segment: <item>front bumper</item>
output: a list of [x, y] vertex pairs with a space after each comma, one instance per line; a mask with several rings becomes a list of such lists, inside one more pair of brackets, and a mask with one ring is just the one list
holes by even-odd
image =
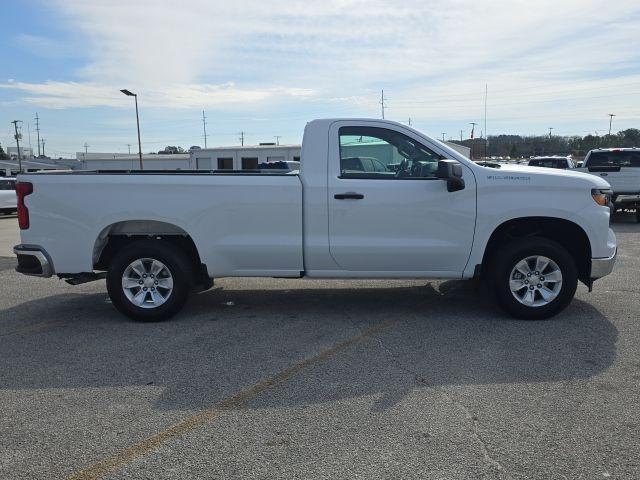
[[15, 246], [13, 250], [17, 257], [18, 261], [18, 266], [16, 267], [16, 271], [26, 275], [42, 277], [51, 277], [54, 272], [53, 266], [49, 256], [43, 248], [38, 246], [22, 244]]
[[590, 278], [594, 280], [598, 279], [610, 274], [613, 270], [617, 254], [617, 249], [611, 257], [603, 258], [591, 258], [591, 273]]

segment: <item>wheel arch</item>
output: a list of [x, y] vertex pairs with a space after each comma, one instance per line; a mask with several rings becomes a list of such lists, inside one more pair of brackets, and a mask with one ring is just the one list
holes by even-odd
[[99, 270], [107, 270], [114, 255], [124, 247], [140, 240], [153, 239], [169, 242], [181, 249], [187, 254], [192, 264], [195, 276], [194, 281], [199, 284], [206, 284], [210, 282], [206, 266], [202, 263], [198, 249], [191, 235], [181, 227], [172, 223], [153, 220], [125, 220], [123, 221], [115, 222], [103, 228], [97, 236], [94, 243], [92, 260], [94, 269]]
[[490, 236], [485, 248], [482, 260], [482, 267], [483, 271], [490, 264], [494, 255], [500, 250], [500, 246], [515, 240], [534, 236], [543, 237], [555, 241], [564, 247], [573, 258], [577, 269], [579, 278], [585, 284], [589, 283], [591, 267], [591, 245], [588, 235], [581, 226], [570, 220], [553, 217], [532, 216], [509, 219], [495, 228]]

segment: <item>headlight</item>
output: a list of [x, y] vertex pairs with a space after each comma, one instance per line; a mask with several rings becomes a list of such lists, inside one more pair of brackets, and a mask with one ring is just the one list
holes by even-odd
[[593, 200], [599, 205], [609, 207], [610, 205], [611, 197], [613, 192], [609, 189], [592, 189], [591, 192]]

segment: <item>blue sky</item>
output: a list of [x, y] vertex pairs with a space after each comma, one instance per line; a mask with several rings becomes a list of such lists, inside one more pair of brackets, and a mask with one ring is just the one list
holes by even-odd
[[0, 36], [0, 145], [13, 144], [11, 120], [23, 120], [23, 135], [28, 145], [28, 127], [35, 147], [34, 118], [37, 111], [49, 156], [73, 156], [87, 141], [90, 151], [127, 152], [127, 143], [136, 144], [134, 101], [118, 92], [125, 87], [139, 94], [143, 151], [156, 151], [166, 145], [203, 145], [201, 114], [206, 110], [210, 146], [238, 144], [238, 132], [245, 131], [248, 144], [274, 140], [278, 134], [282, 143], [299, 143], [306, 120], [322, 117], [380, 117], [379, 94], [384, 87], [387, 100], [386, 118], [407, 122], [433, 136], [469, 137], [469, 122], [482, 122], [484, 87], [488, 85], [488, 133], [543, 134], [552, 126], [555, 133], [565, 135], [607, 132], [609, 113], [615, 113], [614, 130], [640, 126], [640, 51], [637, 37], [640, 30], [640, 4], [635, 1], [478, 1], [455, 0], [386, 2], [374, 0], [275, 1], [147, 0], [129, 1], [27, 0], [3, 3]]

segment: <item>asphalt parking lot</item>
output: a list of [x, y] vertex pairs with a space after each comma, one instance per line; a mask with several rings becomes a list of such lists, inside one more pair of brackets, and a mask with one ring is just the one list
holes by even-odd
[[451, 281], [305, 281], [261, 279], [223, 279], [210, 291], [194, 296], [181, 316], [160, 324], [136, 324], [119, 315], [108, 302], [104, 281], [73, 287], [55, 279], [26, 278], [14, 272], [11, 248], [18, 240], [16, 217], [0, 217], [0, 362], [0, 479], [66, 478], [81, 479], [236, 478], [428, 478], [581, 479], [640, 478], [640, 227], [631, 216], [619, 216], [614, 225], [619, 241], [619, 259], [613, 274], [597, 283], [592, 294], [580, 284], [576, 299], [563, 314], [547, 322], [512, 321], [491, 305], [474, 283]]

